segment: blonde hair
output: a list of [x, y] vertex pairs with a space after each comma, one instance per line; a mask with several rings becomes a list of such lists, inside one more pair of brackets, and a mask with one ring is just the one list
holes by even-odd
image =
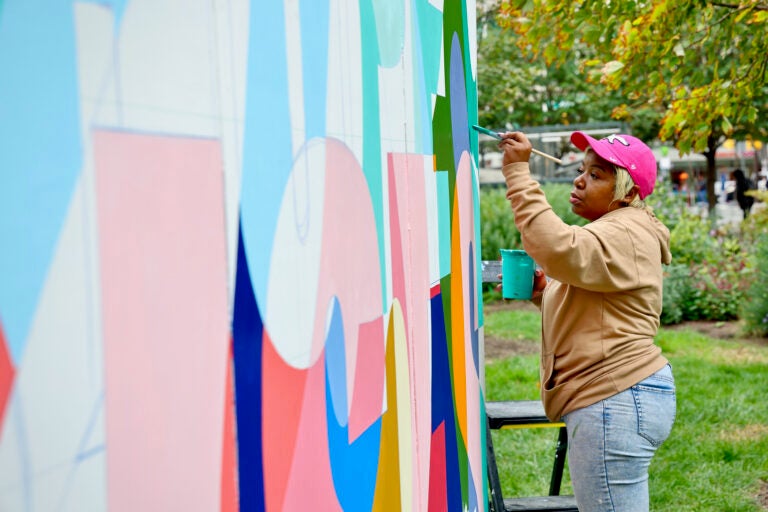
[[[651, 207], [647, 205], [645, 201], [641, 199], [637, 190], [629, 202], [625, 201], [625, 197], [629, 194], [636, 185], [628, 171], [624, 168], [617, 165], [610, 164], [614, 171], [615, 176], [614, 195], [613, 200], [619, 202], [624, 205], [641, 209], [652, 211]], [[590, 146], [585, 150], [585, 154], [594, 151]]]
[[630, 174], [625, 168], [614, 165], [615, 177], [614, 200], [622, 202], [628, 206], [643, 209], [652, 209], [640, 197], [637, 189], [628, 204], [624, 199], [628, 193], [630, 193], [635, 184]]

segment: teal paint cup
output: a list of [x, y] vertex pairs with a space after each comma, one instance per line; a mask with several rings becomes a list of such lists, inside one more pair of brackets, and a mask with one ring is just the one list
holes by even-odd
[[523, 250], [515, 250], [501, 249], [502, 265], [502, 297], [506, 299], [529, 300], [532, 296], [535, 264], [532, 258]]

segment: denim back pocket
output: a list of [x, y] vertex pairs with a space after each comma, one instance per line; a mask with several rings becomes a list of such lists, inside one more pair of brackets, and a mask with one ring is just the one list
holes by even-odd
[[631, 388], [638, 413], [638, 433], [645, 438], [654, 446], [659, 446], [668, 438], [674, 422], [676, 413], [676, 395], [674, 381], [669, 371], [665, 368], [661, 371], [642, 381]]

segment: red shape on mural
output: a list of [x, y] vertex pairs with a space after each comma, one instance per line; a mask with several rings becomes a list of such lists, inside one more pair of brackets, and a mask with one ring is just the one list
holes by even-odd
[[448, 510], [447, 493], [447, 478], [445, 441], [445, 423], [442, 421], [432, 434], [431, 442], [430, 461], [429, 502], [428, 511], [443, 511]]
[[239, 511], [237, 488], [237, 466], [234, 397], [232, 366], [233, 362], [232, 345], [232, 340], [230, 337], [230, 350], [227, 367], [226, 378], [223, 441], [222, 465], [221, 482], [221, 512], [235, 512]]
[[4, 414], [14, 379], [15, 370], [12, 363], [8, 349], [2, 325], [0, 325], [0, 428], [3, 424]]

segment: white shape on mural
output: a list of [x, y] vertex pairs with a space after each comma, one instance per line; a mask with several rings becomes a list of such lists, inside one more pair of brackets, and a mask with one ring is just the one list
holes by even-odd
[[267, 300], [264, 306], [264, 324], [278, 352], [287, 363], [297, 368], [308, 368], [313, 361], [312, 346], [322, 246], [326, 156], [324, 140], [312, 139], [300, 152], [294, 163], [285, 190], [276, 225], [267, 285]]

